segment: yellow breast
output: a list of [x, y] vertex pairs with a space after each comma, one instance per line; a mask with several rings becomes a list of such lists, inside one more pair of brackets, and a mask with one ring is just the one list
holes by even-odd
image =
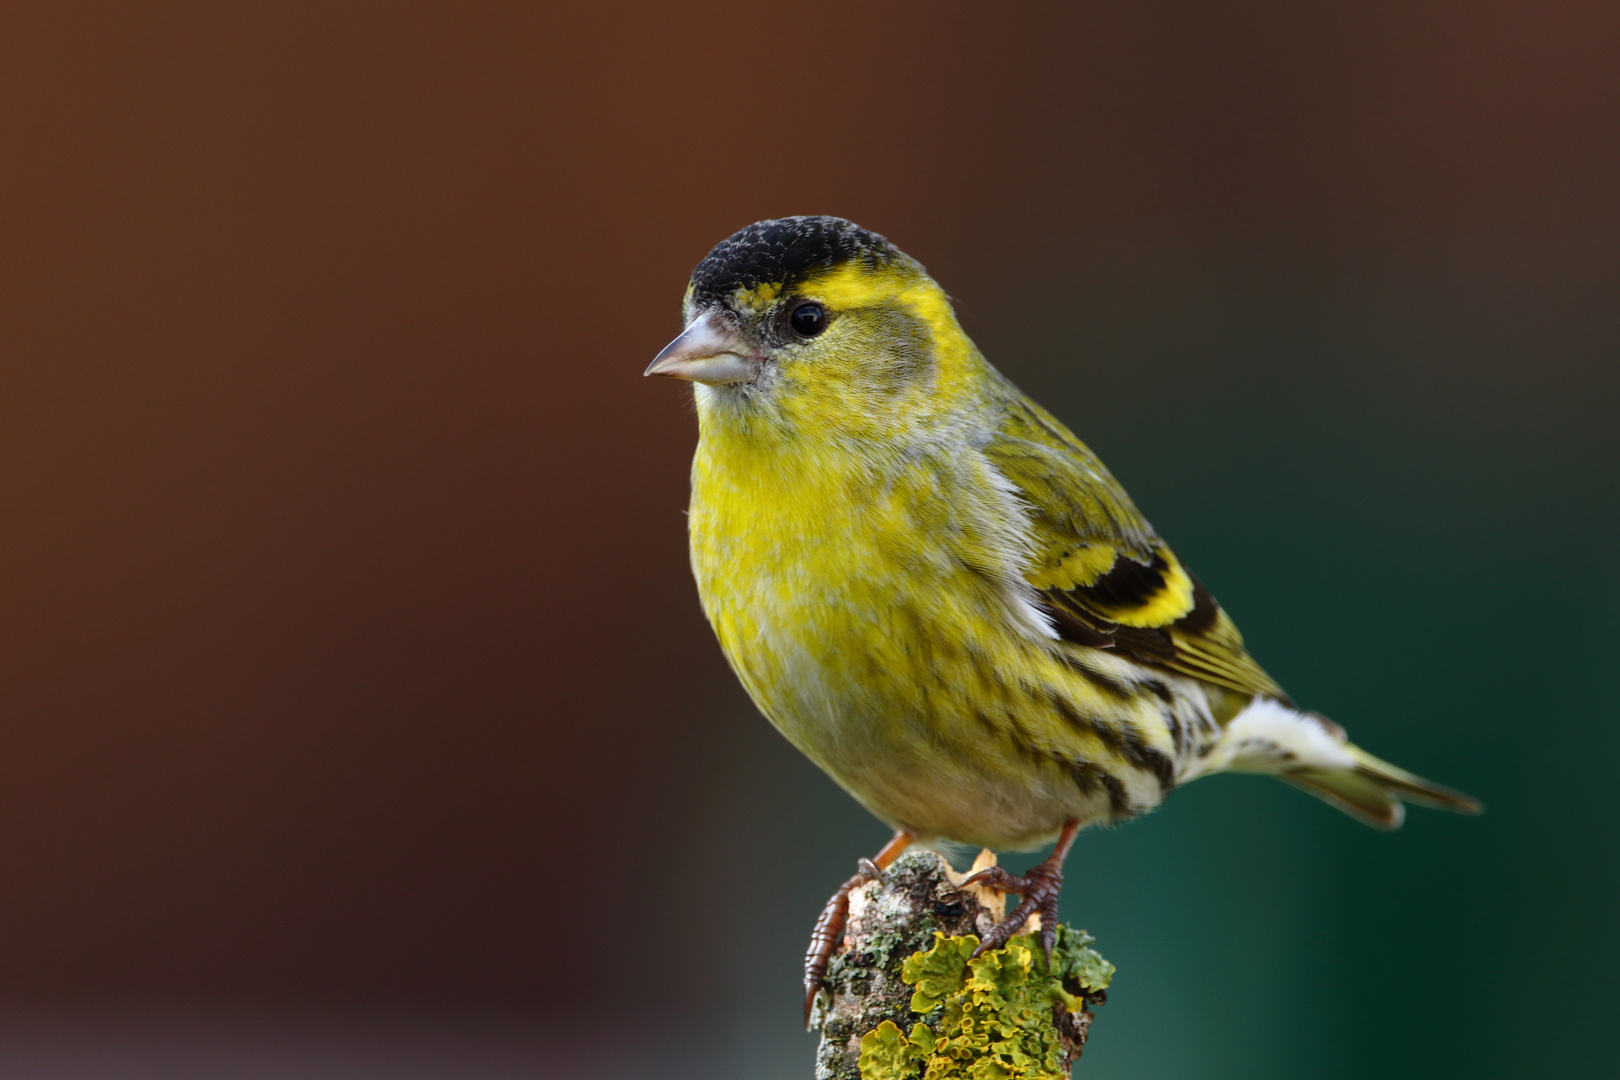
[[1117, 761], [1108, 730], [1094, 724], [1099, 717], [1119, 721], [1124, 700], [1079, 675], [1027, 601], [1018, 528], [1025, 519], [1009, 493], [984, 471], [989, 467], [962, 447], [874, 461], [834, 444], [776, 440], [770, 432], [741, 430], [705, 417], [694, 467], [689, 523], [692, 561], [701, 600], [729, 661], [758, 707], [789, 740], [885, 822], [930, 836], [1003, 846], [1025, 846], [1050, 836], [1077, 808], [1076, 763]]

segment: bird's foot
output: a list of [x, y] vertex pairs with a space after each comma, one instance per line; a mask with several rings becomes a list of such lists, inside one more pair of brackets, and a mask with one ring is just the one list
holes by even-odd
[[825, 975], [833, 953], [842, 937], [849, 911], [851, 892], [863, 885], [881, 879], [884, 869], [908, 847], [912, 840], [911, 834], [901, 831], [894, 836], [875, 859], [861, 859], [858, 863], [858, 872], [843, 883], [828, 900], [814, 926], [804, 963], [804, 1019], [808, 1029], [815, 1000], [824, 985]]
[[1056, 940], [1058, 901], [1063, 879], [1061, 862], [1049, 859], [1032, 868], [1022, 876], [1012, 874], [999, 866], [992, 866], [968, 877], [962, 884], [981, 884], [1002, 893], [1018, 893], [1022, 899], [1016, 908], [987, 933], [972, 955], [976, 958], [989, 951], [1003, 947], [1009, 939], [1021, 930], [1031, 915], [1039, 913], [1041, 921], [1039, 939], [1046, 958], [1049, 963]]
[[881, 878], [882, 872], [872, 860], [863, 858], [858, 863], [858, 872], [843, 883], [830, 897], [815, 923], [804, 963], [804, 1019], [808, 1027], [815, 998], [823, 986], [827, 968], [844, 930], [850, 906], [850, 895], [856, 888]]

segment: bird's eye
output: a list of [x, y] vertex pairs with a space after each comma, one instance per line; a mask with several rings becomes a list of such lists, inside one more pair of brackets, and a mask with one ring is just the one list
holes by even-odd
[[794, 309], [790, 317], [790, 325], [797, 334], [807, 338], [817, 336], [825, 329], [827, 322], [827, 312], [821, 304], [810, 302], [800, 304]]

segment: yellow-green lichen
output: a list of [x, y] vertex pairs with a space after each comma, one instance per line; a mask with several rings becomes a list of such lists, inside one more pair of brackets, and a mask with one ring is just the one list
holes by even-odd
[[1053, 1017], [1054, 1006], [1073, 1013], [1085, 1007], [1084, 995], [1106, 989], [1115, 968], [1089, 947], [1093, 939], [1083, 932], [1060, 926], [1050, 966], [1035, 939], [1027, 934], [1011, 939], [1004, 948], [970, 959], [979, 942], [972, 936], [946, 938], [936, 931], [932, 948], [906, 958], [901, 979], [914, 988], [910, 1009], [926, 1018], [907, 1035], [890, 1020], [862, 1036], [859, 1069], [863, 1080], [1064, 1080], [1063, 1050]]

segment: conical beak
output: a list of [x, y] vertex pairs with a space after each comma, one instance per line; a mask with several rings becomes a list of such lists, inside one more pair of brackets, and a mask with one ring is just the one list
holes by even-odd
[[716, 385], [734, 384], [752, 380], [758, 373], [758, 363], [753, 351], [737, 332], [722, 325], [712, 312], [700, 315], [689, 324], [683, 332], [660, 352], [645, 371], [644, 376], [659, 375]]

